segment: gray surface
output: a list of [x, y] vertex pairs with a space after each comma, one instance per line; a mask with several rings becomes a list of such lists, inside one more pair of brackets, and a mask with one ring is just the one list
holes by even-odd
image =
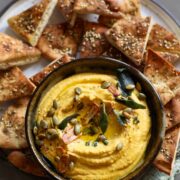
[[[8, 164], [4, 161], [0, 160], [0, 180], [12, 180], [13, 177], [13, 180], [22, 180], [20, 179], [27, 180], [39, 180], [42, 178], [36, 178], [28, 175], [16, 170], [15, 168]], [[153, 0], [156, 2], [161, 6], [167, 10], [169, 14], [174, 17], [179, 25], [180, 27], [180, 0]], [[7, 6], [9, 3], [14, 1], [15, 2], [17, 0], [0, 0], [0, 15], [4, 8], [7, 8]], [[180, 179], [180, 176], [175, 178], [178, 179], [176, 180]]]

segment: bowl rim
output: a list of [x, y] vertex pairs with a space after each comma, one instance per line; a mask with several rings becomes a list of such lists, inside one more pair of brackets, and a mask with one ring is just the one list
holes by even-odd
[[[164, 108], [159, 96], [152, 84], [147, 78], [144, 74], [134, 67], [126, 63], [116, 59], [108, 57], [100, 56], [95, 57], [81, 58], [76, 58], [76, 59], [72, 61], [57, 68], [47, 75], [40, 83], [36, 88], [32, 95], [28, 104], [25, 116], [25, 132], [27, 141], [31, 151], [33, 155], [42, 168], [45, 170], [46, 175], [58, 180], [65, 179], [65, 177], [59, 173], [58, 174], [51, 169], [50, 170], [48, 169], [46, 164], [38, 154], [36, 153], [37, 149], [33, 144], [34, 139], [30, 137], [29, 130], [30, 127], [27, 125], [29, 125], [28, 120], [29, 114], [29, 110], [31, 106], [34, 97], [39, 90], [40, 88], [48, 79], [50, 77], [56, 72], [67, 66], [71, 66], [73, 64], [77, 64], [82, 62], [83, 61], [87, 61], [92, 62], [96, 60], [108, 61], [111, 63], [115, 63], [127, 67], [129, 71], [130, 70], [135, 72], [139, 74], [140, 78], [141, 78], [148, 83], [151, 88], [153, 92], [152, 93], [156, 98], [158, 102], [159, 106], [161, 110], [159, 113], [161, 113], [162, 121], [162, 126], [160, 132], [158, 133], [160, 138], [157, 144], [158, 144], [155, 150], [153, 155], [140, 171], [128, 179], [134, 179], [139, 178], [144, 175], [146, 171], [150, 168], [154, 160], [158, 154], [160, 150], [165, 134], [165, 117]], [[123, 179], [125, 178], [134, 172], [135, 172], [136, 168], [135, 170], [129, 173], [126, 177], [122, 178]], [[58, 177], [54, 174], [55, 172], [58, 176]]]

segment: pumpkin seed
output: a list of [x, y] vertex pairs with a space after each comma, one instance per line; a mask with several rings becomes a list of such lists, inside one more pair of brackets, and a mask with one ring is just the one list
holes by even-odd
[[58, 156], [56, 156], [55, 159], [56, 162], [59, 162], [60, 161], [60, 157]]
[[70, 170], [74, 169], [75, 165], [75, 163], [71, 161], [69, 165]]
[[103, 142], [104, 145], [108, 145], [109, 143], [109, 142], [106, 138]]
[[42, 133], [38, 135], [38, 138], [41, 140], [45, 138], [47, 136], [43, 133]]
[[76, 124], [74, 127], [74, 133], [75, 135], [79, 135], [81, 132], [81, 125], [80, 124]]
[[57, 126], [61, 123], [60, 122], [57, 116], [55, 114], [52, 119], [53, 120], [53, 124], [56, 126]]
[[38, 131], [38, 129], [36, 125], [33, 129], [34, 136], [35, 135], [37, 135]]
[[60, 103], [56, 100], [54, 100], [53, 103], [53, 107], [54, 109], [58, 109], [60, 107]]
[[75, 89], [75, 93], [78, 95], [80, 95], [82, 92], [81, 88], [77, 87]]
[[69, 122], [73, 125], [77, 124], [78, 120], [77, 122], [77, 119], [73, 118], [75, 119], [73, 119]]
[[142, 93], [139, 93], [138, 98], [140, 100], [145, 100], [146, 99], [146, 95]]
[[94, 141], [92, 145], [95, 147], [99, 146], [98, 145], [98, 142], [96, 141]]
[[74, 98], [75, 103], [76, 102], [80, 101], [80, 99], [79, 95], [75, 95]]
[[132, 112], [132, 108], [128, 108], [124, 109], [124, 112], [131, 113]]
[[49, 110], [47, 113], [47, 117], [52, 117], [54, 114], [55, 113], [53, 109]]
[[100, 136], [99, 134], [98, 141], [99, 141], [103, 142], [104, 140], [105, 142], [106, 138], [105, 136], [101, 134]]
[[57, 131], [54, 129], [48, 129], [46, 136], [49, 140], [55, 139], [59, 137]]
[[116, 150], [119, 151], [123, 148], [123, 144], [121, 142], [116, 145]]
[[110, 82], [104, 81], [101, 85], [102, 90], [103, 89], [107, 89], [111, 84]]
[[126, 87], [127, 90], [131, 90], [135, 89], [135, 85], [133, 84], [130, 84], [126, 85]]
[[48, 127], [48, 122], [44, 120], [41, 120], [40, 123], [40, 127], [43, 129], [47, 129]]
[[89, 146], [90, 145], [90, 141], [84, 143], [86, 144], [84, 145]]

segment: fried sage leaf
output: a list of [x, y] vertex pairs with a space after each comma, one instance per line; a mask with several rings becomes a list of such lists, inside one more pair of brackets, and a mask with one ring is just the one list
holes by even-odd
[[76, 114], [71, 115], [67, 117], [63, 120], [62, 121], [59, 125], [59, 129], [64, 130], [69, 122], [73, 119], [79, 116], [80, 115], [76, 113]]
[[132, 87], [132, 89], [126, 88], [131, 86], [135, 87], [135, 83], [133, 79], [130, 74], [129, 74], [125, 68], [120, 68], [118, 69], [117, 70], [117, 74], [119, 82], [120, 89], [121, 89], [123, 97], [124, 96], [129, 96], [131, 93], [133, 89]]
[[106, 111], [105, 105], [103, 102], [101, 109], [100, 123], [100, 127], [103, 134], [106, 132], [108, 125], [108, 117]]
[[114, 113], [116, 117], [118, 122], [121, 126], [125, 126], [127, 123], [127, 121], [125, 117], [121, 115], [120, 114], [118, 111], [114, 110]]
[[145, 109], [147, 108], [143, 105], [138, 103], [131, 99], [127, 98], [117, 97], [115, 100], [118, 102], [123, 104], [124, 105], [133, 109]]

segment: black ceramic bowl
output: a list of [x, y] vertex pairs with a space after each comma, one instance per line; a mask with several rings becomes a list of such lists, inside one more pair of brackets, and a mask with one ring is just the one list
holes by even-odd
[[33, 95], [31, 99], [27, 110], [26, 117], [26, 133], [29, 144], [32, 151], [37, 160], [50, 176], [56, 179], [64, 179], [62, 175], [57, 172], [45, 158], [41, 154], [36, 147], [34, 139], [33, 131], [33, 126], [36, 112], [37, 108], [39, 102], [43, 96], [48, 90], [50, 88], [58, 82], [65, 78], [78, 72], [90, 72], [96, 69], [100, 69], [114, 71], [118, 68], [126, 68], [130, 73], [133, 77], [135, 79], [140, 83], [142, 87], [144, 92], [148, 98], [147, 97], [147, 102], [150, 110], [152, 122], [151, 136], [148, 147], [145, 154], [145, 158], [143, 164], [139, 167], [133, 172], [123, 179], [133, 179], [138, 178], [145, 173], [150, 166], [159, 151], [165, 131], [165, 127], [164, 118], [163, 108], [158, 95], [150, 83], [143, 74], [134, 68], [122, 62], [118, 61], [114, 59], [101, 57], [97, 57], [95, 58], [89, 58], [84, 59], [76, 60], [59, 68], [51, 73], [40, 85], [36, 90]]

